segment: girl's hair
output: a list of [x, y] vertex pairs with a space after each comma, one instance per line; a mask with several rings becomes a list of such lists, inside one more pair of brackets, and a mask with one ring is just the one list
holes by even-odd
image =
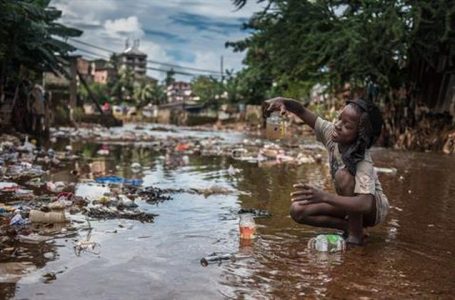
[[381, 114], [377, 106], [370, 101], [366, 101], [361, 99], [356, 99], [347, 101], [347, 105], [351, 105], [356, 111], [360, 113], [360, 119], [358, 127], [358, 135], [356, 141], [351, 145], [348, 148], [342, 155], [342, 159], [347, 169], [352, 175], [356, 175], [356, 167], [357, 163], [364, 159], [365, 151], [373, 145], [379, 137], [382, 129], [383, 122]]

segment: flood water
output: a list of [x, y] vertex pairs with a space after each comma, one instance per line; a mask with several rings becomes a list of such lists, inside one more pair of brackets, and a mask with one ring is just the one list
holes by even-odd
[[[230, 193], [206, 195], [184, 192], [171, 193], [171, 199], [157, 204], [138, 203], [143, 210], [158, 214], [152, 224], [129, 220], [91, 220], [91, 240], [99, 243], [98, 253], [85, 252], [76, 257], [74, 250], [75, 240], [88, 234], [84, 222], [76, 223], [75, 235], [62, 235], [41, 246], [29, 245], [26, 251], [37, 268], [15, 283], [1, 283], [0, 298], [35, 299], [275, 299], [330, 298], [447, 299], [454, 297], [455, 206], [455, 157], [434, 153], [399, 152], [388, 149], [373, 149], [373, 157], [377, 167], [397, 168], [397, 174], [379, 173], [380, 179], [392, 207], [385, 223], [369, 230], [368, 243], [363, 247], [350, 248], [346, 252], [331, 254], [315, 253], [307, 249], [307, 241], [318, 233], [328, 231], [294, 223], [288, 214], [292, 184], [298, 181], [305, 181], [332, 189], [325, 164], [285, 165], [263, 165], [235, 160], [230, 157], [189, 155], [182, 164], [170, 164], [164, 153], [152, 150], [146, 145], [110, 145], [110, 155], [103, 158], [102, 168], [117, 175], [132, 178], [143, 178], [145, 186], [188, 189], [218, 186], [228, 189]], [[257, 218], [257, 238], [249, 243], [239, 239], [238, 212], [239, 208], [255, 208], [267, 210], [273, 215], [268, 218]], [[156, 134], [180, 136], [219, 136], [230, 143], [236, 143], [248, 137], [237, 133], [183, 132], [178, 130]], [[202, 266], [199, 259], [214, 252], [233, 253], [237, 260]], [[76, 191], [80, 196], [103, 194], [103, 189], [80, 183]], [[100, 144], [79, 142], [72, 145], [88, 156], [95, 154]], [[71, 167], [51, 175], [54, 180], [72, 180], [69, 174]], [[136, 161], [146, 168], [138, 173], [132, 172], [130, 165]], [[43, 274], [55, 273], [56, 279], [43, 282]], [[240, 171], [234, 175], [227, 171], [231, 165]]]

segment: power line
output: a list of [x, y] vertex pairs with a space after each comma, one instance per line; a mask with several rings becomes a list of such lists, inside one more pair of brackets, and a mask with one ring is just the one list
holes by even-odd
[[[84, 49], [79, 47], [74, 47], [79, 51], [86, 53], [91, 56], [92, 56], [92, 59], [109, 59], [105, 56], [101, 55], [89, 50]], [[173, 70], [174, 73], [179, 75], [190, 76], [200, 76], [204, 74], [199, 74], [181, 71], [175, 70]], [[147, 70], [157, 71], [167, 73], [171, 70], [162, 69], [153, 67], [146, 67]], [[212, 74], [214, 75], [209, 75], [211, 76], [220, 77], [220, 75], [218, 74]]]
[[[197, 68], [191, 67], [182, 66], [174, 64], [160, 62], [153, 60], [149, 60], [148, 58], [147, 62], [154, 64], [157, 64], [165, 66], [191, 70], [209, 73], [219, 74], [221, 72], [217, 71]], [[115, 51], [89, 43], [78, 40], [71, 38], [70, 39], [71, 41], [97, 49], [103, 51], [110, 53], [115, 53]]]

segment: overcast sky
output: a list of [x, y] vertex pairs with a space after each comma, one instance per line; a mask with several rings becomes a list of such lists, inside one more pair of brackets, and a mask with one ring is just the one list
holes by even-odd
[[[124, 51], [126, 39], [140, 39], [139, 49], [148, 55], [148, 60], [216, 71], [220, 71], [220, 56], [224, 57], [224, 69], [233, 69], [238, 72], [242, 67], [241, 62], [244, 57], [244, 53], [234, 53], [231, 48], [225, 48], [225, 41], [235, 41], [246, 37], [249, 33], [241, 29], [242, 23], [247, 21], [250, 16], [262, 8], [252, 0], [242, 9], [237, 11], [230, 0], [136, 0], [132, 1], [122, 0], [52, 0], [51, 4], [64, 12], [60, 23], [81, 29], [85, 32], [78, 40], [117, 52]], [[109, 58], [108, 52], [85, 45], [70, 41], [73, 45], [94, 53], [79, 52], [88, 58], [102, 57]], [[166, 73], [149, 70], [147, 74], [159, 79], [163, 79]], [[148, 67], [153, 67], [163, 69], [170, 67], [148, 63]], [[191, 76], [175, 76], [180, 80], [191, 81]], [[190, 70], [184, 70], [188, 72], [195, 72]]]

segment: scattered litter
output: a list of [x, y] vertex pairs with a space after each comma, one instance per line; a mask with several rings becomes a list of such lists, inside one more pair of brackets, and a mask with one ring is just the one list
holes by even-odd
[[237, 168], [234, 168], [231, 164], [227, 170], [228, 175], [233, 176], [234, 176], [239, 173], [241, 172], [241, 170]]
[[47, 241], [52, 240], [52, 237], [44, 236], [34, 233], [32, 233], [28, 235], [17, 235], [17, 239], [22, 243], [33, 244], [37, 244], [42, 243]]
[[381, 173], [385, 174], [396, 175], [397, 171], [397, 169], [395, 168], [388, 168], [378, 167], [374, 167], [377, 173]]
[[92, 228], [90, 223], [87, 219], [88, 226], [89, 226], [86, 238], [87, 239], [78, 241], [74, 247], [74, 251], [76, 255], [76, 256], [80, 256], [82, 252], [88, 252], [97, 255], [101, 254], [100, 253], [100, 251], [96, 251], [95, 248], [100, 247], [102, 246], [100, 244], [96, 242], [90, 241], [91, 237]]
[[396, 210], [401, 212], [402, 211], [404, 210], [396, 206], [392, 206], [389, 208], [392, 208]]
[[152, 213], [148, 213], [136, 210], [131, 211], [127, 210], [121, 211], [116, 209], [104, 207], [92, 207], [88, 208], [87, 215], [92, 218], [111, 219], [123, 219], [136, 220], [141, 222], [152, 223], [157, 215]]
[[9, 224], [12, 225], [20, 226], [21, 225], [25, 225], [29, 222], [25, 219], [24, 219], [20, 213], [18, 213], [11, 219]]
[[50, 181], [46, 183], [46, 187], [48, 191], [55, 193], [59, 193], [63, 191], [63, 190], [66, 186], [66, 185], [63, 181], [53, 182]]
[[249, 209], [243, 208], [238, 211], [238, 214], [252, 214], [255, 218], [262, 217], [270, 217], [272, 216], [270, 212], [266, 210], [250, 208], [252, 209]]
[[87, 252], [95, 254], [95, 255], [99, 255], [100, 253], [100, 251], [96, 251], [95, 248], [102, 246], [100, 244], [95, 242], [91, 242], [87, 240], [83, 240], [76, 243], [76, 244], [74, 247], [74, 251], [77, 257], [78, 255], [79, 257], [82, 252]]
[[193, 188], [189, 189], [199, 194], [203, 194], [206, 198], [207, 197], [214, 194], [224, 194], [222, 195], [232, 194], [234, 191], [231, 189], [225, 187], [214, 185], [213, 186], [206, 188]]

